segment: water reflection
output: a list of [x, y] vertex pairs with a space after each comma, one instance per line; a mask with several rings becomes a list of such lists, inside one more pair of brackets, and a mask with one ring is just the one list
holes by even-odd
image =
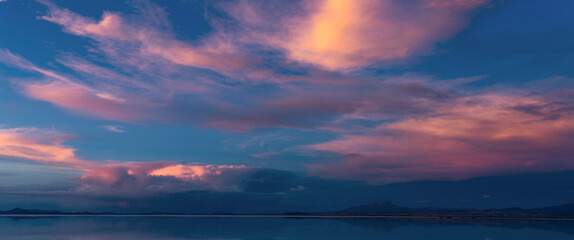
[[439, 239], [443, 240], [454, 239], [574, 239], [574, 222], [570, 221], [452, 221], [424, 220], [317, 218], [291, 218], [233, 217], [186, 217], [182, 216], [168, 217], [101, 217], [69, 216], [65, 217], [0, 217], [0, 239], [175, 239]]

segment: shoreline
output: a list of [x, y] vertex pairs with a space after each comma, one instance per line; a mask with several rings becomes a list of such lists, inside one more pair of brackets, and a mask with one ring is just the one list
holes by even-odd
[[438, 220], [446, 222], [458, 221], [462, 220], [469, 221], [498, 220], [513, 221], [522, 221], [526, 220], [531, 221], [570, 221], [574, 222], [574, 218], [538, 217], [480, 217], [470, 216], [466, 217], [458, 216], [397, 216], [393, 215], [381, 216], [369, 216], [353, 215], [349, 216], [333, 215], [284, 215], [254, 214], [231, 214], [227, 215], [209, 214], [0, 214], [0, 217], [9, 218], [17, 217], [22, 218], [31, 217], [29, 218], [52, 217], [131, 217], [177, 217], [200, 218], [291, 218], [344, 219], [378, 219], [401, 220]]

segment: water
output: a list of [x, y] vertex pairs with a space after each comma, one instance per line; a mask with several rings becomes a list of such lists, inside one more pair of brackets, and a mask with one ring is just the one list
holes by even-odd
[[75, 239], [97, 240], [102, 239], [120, 239], [124, 240], [139, 239], [284, 239], [381, 239], [389, 240], [396, 239], [434, 239], [447, 240], [451, 239], [484, 240], [515, 239], [574, 239], [574, 221], [506, 221], [502, 220], [480, 221], [455, 221], [390, 219], [324, 218], [245, 217], [209, 217], [173, 216], [139, 217], [114, 216], [110, 217], [96, 216], [66, 216], [64, 217], [0, 217], [0, 239], [32, 239], [36, 240]]

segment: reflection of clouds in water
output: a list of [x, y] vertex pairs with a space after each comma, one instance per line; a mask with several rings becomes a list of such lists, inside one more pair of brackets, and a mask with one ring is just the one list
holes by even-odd
[[[485, 240], [506, 239], [566, 239], [574, 234], [558, 230], [571, 228], [572, 223], [545, 222], [541, 221], [531, 222], [504, 221], [474, 222], [451, 222], [422, 220], [418, 221], [412, 220], [316, 218], [253, 217], [173, 216], [141, 217], [112, 216], [108, 217], [77, 217], [22, 217], [14, 219], [0, 217], [0, 239], [90, 239], [94, 240], [105, 239], [265, 239], [401, 239], [466, 239], [470, 236]], [[483, 236], [486, 231], [489, 236]]]

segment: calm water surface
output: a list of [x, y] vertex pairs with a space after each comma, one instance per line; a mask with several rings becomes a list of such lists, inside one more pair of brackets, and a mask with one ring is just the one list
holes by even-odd
[[92, 240], [105, 239], [121, 239], [125, 240], [138, 239], [402, 239], [434, 239], [447, 240], [451, 239], [486, 240], [511, 239], [574, 239], [574, 221], [461, 221], [374, 219], [310, 218], [252, 217], [192, 217], [188, 216], [162, 217], [119, 217], [68, 216], [64, 217], [0, 217], [0, 239], [51, 239], [88, 239]]

